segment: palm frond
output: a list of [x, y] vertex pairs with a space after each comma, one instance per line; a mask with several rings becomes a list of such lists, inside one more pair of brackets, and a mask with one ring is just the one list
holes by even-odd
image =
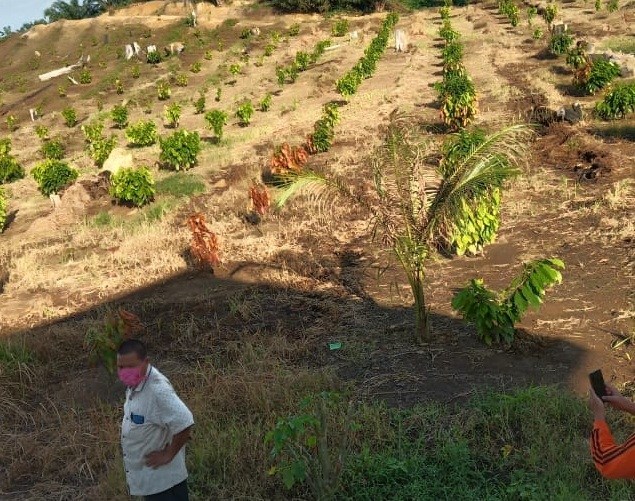
[[327, 203], [333, 202], [335, 197], [340, 197], [354, 204], [359, 205], [373, 213], [375, 213], [374, 207], [363, 193], [355, 193], [346, 181], [338, 176], [332, 175], [327, 176], [323, 174], [309, 171], [286, 175], [282, 179], [282, 183], [281, 190], [275, 200], [275, 205], [278, 209], [283, 207], [290, 199], [302, 194], [308, 195], [314, 205], [322, 206]]
[[428, 238], [432, 238], [444, 227], [449, 227], [448, 221], [457, 213], [462, 201], [470, 203], [477, 197], [492, 188], [501, 186], [503, 182], [517, 174], [520, 166], [526, 158], [529, 141], [533, 134], [532, 128], [525, 125], [513, 125], [495, 132], [485, 137], [481, 143], [468, 149], [462, 159], [457, 159], [453, 168], [447, 171], [448, 176], [443, 179], [428, 211], [429, 220], [426, 230]]

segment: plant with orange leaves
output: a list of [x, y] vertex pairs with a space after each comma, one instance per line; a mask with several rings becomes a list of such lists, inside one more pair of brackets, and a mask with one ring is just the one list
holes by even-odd
[[194, 213], [188, 219], [188, 225], [192, 233], [192, 240], [190, 246], [191, 254], [197, 261], [201, 268], [210, 268], [213, 273], [214, 266], [218, 266], [221, 262], [218, 254], [219, 248], [218, 239], [215, 233], [210, 230], [205, 221], [205, 216], [201, 213]]
[[272, 174], [278, 175], [301, 172], [303, 167], [308, 160], [308, 154], [304, 147], [300, 146], [292, 147], [287, 143], [283, 143], [274, 153], [271, 160], [271, 170]]
[[266, 186], [259, 184], [255, 184], [250, 187], [249, 191], [249, 195], [252, 205], [252, 210], [258, 214], [264, 216], [270, 206], [271, 201], [269, 193]]
[[120, 308], [117, 313], [109, 312], [105, 317], [101, 326], [89, 328], [86, 334], [84, 343], [89, 352], [89, 358], [91, 362], [95, 364], [101, 362], [110, 374], [114, 374], [116, 367], [116, 359], [118, 347], [124, 340], [128, 339], [135, 334], [144, 330], [144, 326], [141, 322], [138, 316], [124, 309]]

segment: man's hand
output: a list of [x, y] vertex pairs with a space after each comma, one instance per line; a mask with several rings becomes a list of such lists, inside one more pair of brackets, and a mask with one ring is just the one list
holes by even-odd
[[589, 390], [589, 398], [588, 405], [592, 412], [594, 416], [594, 420], [599, 421], [605, 421], [605, 409], [603, 401], [597, 396], [592, 387]]
[[607, 395], [602, 398], [603, 401], [609, 404], [616, 409], [628, 412], [633, 413], [635, 412], [635, 405], [632, 401], [625, 397], [621, 395], [617, 389], [614, 386], [606, 385]]
[[155, 469], [159, 467], [167, 464], [171, 462], [174, 457], [168, 446], [164, 450], [160, 451], [155, 451], [150, 453], [145, 456], [145, 461], [146, 465]]

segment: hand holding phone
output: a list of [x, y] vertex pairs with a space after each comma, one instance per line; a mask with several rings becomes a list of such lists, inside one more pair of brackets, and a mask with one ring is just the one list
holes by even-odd
[[599, 369], [589, 374], [589, 379], [592, 387], [597, 396], [601, 399], [603, 397], [608, 395], [602, 372]]

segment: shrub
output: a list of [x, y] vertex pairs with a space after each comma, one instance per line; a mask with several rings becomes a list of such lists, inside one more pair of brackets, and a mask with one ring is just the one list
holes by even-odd
[[67, 163], [56, 160], [47, 160], [37, 165], [32, 171], [32, 176], [38, 184], [40, 192], [46, 196], [54, 193], [58, 193], [62, 189], [76, 180], [78, 176], [78, 171], [68, 166]]
[[174, 170], [187, 170], [197, 163], [197, 156], [201, 149], [200, 140], [200, 135], [196, 132], [190, 132], [183, 130], [178, 130], [171, 135], [165, 138], [160, 138], [160, 148], [161, 146], [160, 161], [166, 166]]
[[229, 68], [229, 72], [233, 75], [236, 76], [240, 74], [241, 72], [241, 66], [238, 64], [231, 64]]
[[442, 82], [435, 84], [442, 106], [441, 113], [444, 123], [454, 129], [458, 129], [466, 126], [472, 121], [476, 114], [477, 109], [476, 100], [476, 91], [471, 79], [464, 71], [455, 71], [445, 74]]
[[43, 140], [47, 139], [49, 134], [49, 130], [46, 126], [40, 125], [36, 125], [35, 130], [35, 132], [39, 139]]
[[116, 93], [120, 95], [124, 93], [124, 87], [122, 82], [118, 77], [115, 81], [115, 87]]
[[236, 115], [239, 120], [239, 124], [242, 126], [249, 126], [251, 118], [254, 112], [254, 108], [250, 100], [246, 100], [239, 106], [236, 112]]
[[46, 159], [57, 160], [61, 160], [64, 156], [65, 152], [65, 148], [63, 144], [60, 140], [45, 140], [42, 145], [41, 150], [42, 155]]
[[288, 34], [290, 37], [294, 37], [299, 35], [300, 31], [301, 28], [299, 23], [293, 23], [288, 30]]
[[178, 73], [180, 74], [176, 74], [173, 78], [175, 84], [180, 87], [186, 87], [188, 84], [188, 79], [189, 81], [187, 74], [182, 73]]
[[63, 118], [64, 118], [66, 126], [70, 128], [74, 127], [77, 123], [77, 117], [76, 112], [73, 107], [68, 107], [64, 109], [63, 109], [61, 113]]
[[616, 119], [623, 118], [630, 113], [635, 112], [635, 83], [618, 85], [605, 95], [603, 101], [597, 103], [595, 109], [598, 115], [604, 119]]
[[162, 57], [158, 50], [156, 50], [152, 52], [148, 52], [147, 57], [147, 62], [150, 64], [158, 64], [162, 62]]
[[586, 81], [580, 82], [586, 92], [592, 95], [609, 85], [614, 79], [620, 76], [621, 72], [620, 66], [614, 62], [603, 59], [597, 59], [592, 64]]
[[205, 94], [202, 91], [200, 95], [193, 103], [194, 105], [196, 115], [197, 114], [201, 114], [205, 112], [206, 100]]
[[334, 127], [340, 121], [339, 110], [335, 104], [328, 104], [324, 106], [321, 118], [315, 122], [313, 134], [310, 137], [309, 146], [308, 148], [310, 152], [325, 152], [329, 150], [332, 144], [334, 137]]
[[164, 107], [164, 115], [169, 127], [176, 128], [179, 124], [181, 113], [181, 106], [177, 103], [173, 103]]
[[265, 46], [264, 51], [264, 56], [268, 57], [272, 55], [275, 49], [277, 48], [276, 45], [272, 43], [269, 43]]
[[569, 32], [565, 30], [565, 32], [552, 36], [549, 43], [549, 50], [552, 54], [557, 55], [561, 55], [567, 53], [573, 43], [573, 38]]
[[240, 34], [240, 38], [243, 39], [247, 39], [251, 38], [252, 34], [251, 30], [248, 28], [244, 28], [241, 32]]
[[452, 27], [450, 23], [446, 21], [439, 30], [439, 34], [441, 38], [442, 38], [447, 42], [459, 41], [460, 36], [459, 32], [455, 31]]
[[441, 54], [443, 63], [445, 68], [453, 68], [457, 66], [462, 61], [463, 55], [463, 47], [462, 43], [457, 40], [453, 40], [455, 41], [448, 42], [442, 50]]
[[346, 35], [349, 31], [349, 21], [346, 19], [338, 19], [332, 27], [331, 34], [336, 37], [342, 37]]
[[6, 224], [8, 209], [8, 204], [7, 197], [3, 189], [0, 187], [0, 233], [3, 232]]
[[92, 81], [92, 76], [91, 72], [87, 69], [83, 69], [80, 73], [79, 78], [79, 82], [82, 84], [90, 84]]
[[311, 62], [311, 55], [303, 51], [297, 51], [295, 59], [295, 64], [298, 69], [299, 73], [307, 70]]
[[116, 127], [120, 129], [124, 129], [128, 124], [128, 110], [126, 106], [120, 105], [115, 105], [111, 111], [111, 115], [114, 123]]
[[545, 20], [549, 25], [554, 21], [558, 11], [558, 6], [554, 3], [548, 3], [543, 13], [543, 17]]
[[534, 40], [538, 40], [542, 38], [543, 34], [543, 33], [542, 29], [538, 28], [537, 28], [533, 31], [532, 36], [532, 37]]
[[81, 127], [89, 147], [87, 147], [89, 154], [97, 167], [101, 168], [108, 157], [116, 145], [116, 138], [113, 136], [107, 138], [103, 136], [103, 122], [97, 121]]
[[451, 12], [451, 10], [450, 6], [444, 6], [439, 9], [439, 14], [442, 20], [445, 21], [449, 21]]
[[199, 62], [195, 62], [190, 65], [190, 71], [193, 73], [198, 73], [200, 72], [202, 68], [202, 64]]
[[133, 125], [130, 125], [126, 130], [125, 134], [129, 144], [136, 147], [141, 147], [150, 146], [156, 143], [158, 140], [157, 125], [151, 120], [146, 121], [140, 121]]
[[146, 167], [141, 167], [137, 169], [129, 168], [122, 168], [110, 177], [110, 194], [118, 203], [125, 204], [130, 204], [137, 207], [141, 207], [153, 200], [155, 192], [153, 179], [150, 170]]
[[140, 77], [140, 66], [137, 64], [135, 64], [132, 68], [131, 70], [131, 74], [132, 78], [136, 79]]
[[619, 8], [619, 0], [609, 0], [607, 4], [607, 9], [609, 13], [611, 13], [616, 12]]
[[221, 87], [217, 87], [215, 96], [215, 100], [216, 102], [220, 102], [221, 99], [222, 91]]
[[265, 112], [269, 111], [271, 107], [272, 101], [272, 96], [269, 92], [261, 101], [259, 105], [260, 111]]
[[499, 292], [491, 291], [484, 286], [482, 279], [473, 279], [468, 286], [458, 292], [452, 300], [452, 307], [460, 313], [466, 321], [475, 324], [479, 336], [486, 344], [501, 343], [511, 344], [514, 340], [515, 330], [514, 325], [519, 322], [529, 307], [537, 309], [543, 301], [546, 289], [561, 281], [562, 277], [559, 270], [564, 268], [564, 264], [561, 260], [553, 258], [533, 261], [525, 265], [522, 273], [513, 280], [508, 288]]
[[0, 184], [10, 183], [24, 177], [25, 173], [23, 168], [11, 154], [11, 142], [10, 138], [0, 139]]
[[213, 52], [211, 50], [207, 50], [204, 55], [204, 59], [209, 60], [213, 59]]
[[164, 82], [160, 82], [158, 83], [157, 84], [157, 91], [158, 99], [161, 100], [166, 100], [170, 98], [171, 94], [171, 90], [168, 84]]
[[528, 26], [531, 27], [532, 25], [533, 20], [537, 14], [537, 8], [531, 6], [527, 8], [527, 18]]
[[17, 122], [17, 118], [13, 115], [8, 115], [6, 119], [7, 129], [10, 131], [15, 131], [18, 127]]
[[602, 6], [601, 0], [595, 0], [594, 5], [595, 11], [598, 12], [601, 10]]
[[214, 109], [205, 114], [205, 119], [208, 124], [208, 128], [212, 129], [218, 141], [222, 140], [223, 132], [223, 127], [227, 124], [228, 116], [223, 110]]
[[363, 80], [363, 78], [360, 72], [355, 70], [351, 70], [336, 82], [336, 89], [341, 95], [345, 97], [349, 97], [356, 93], [359, 86]]

